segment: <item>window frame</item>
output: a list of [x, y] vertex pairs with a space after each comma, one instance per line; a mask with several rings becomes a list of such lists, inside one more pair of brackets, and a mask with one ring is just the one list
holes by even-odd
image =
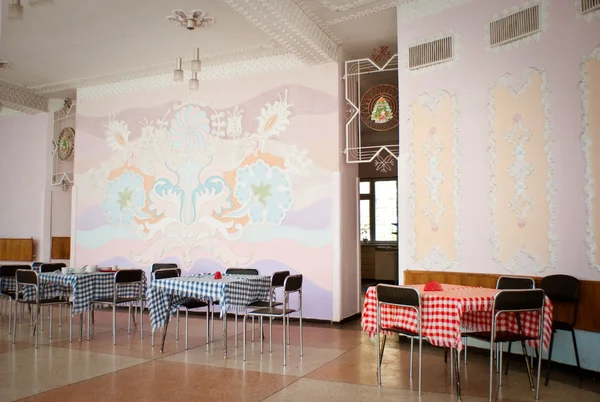
[[[376, 217], [375, 182], [390, 181], [396, 181], [396, 198], [398, 201], [398, 181], [396, 177], [390, 177], [386, 178], [359, 178], [359, 200], [369, 200], [369, 213], [370, 239], [369, 244], [378, 244], [382, 245], [389, 244], [398, 244], [398, 236], [396, 230], [397, 241], [377, 241], [375, 237], [376, 229], [376, 223], [375, 221]], [[360, 194], [360, 182], [369, 182], [369, 194]], [[396, 217], [398, 217], [398, 206], [396, 202]], [[359, 211], [359, 218], [360, 216], [360, 209]], [[359, 229], [360, 227], [360, 221], [359, 223]]]

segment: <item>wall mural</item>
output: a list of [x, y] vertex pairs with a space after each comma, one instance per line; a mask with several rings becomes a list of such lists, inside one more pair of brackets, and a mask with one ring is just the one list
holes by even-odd
[[600, 209], [597, 197], [600, 180], [600, 155], [592, 150], [600, 149], [600, 114], [596, 111], [600, 110], [600, 47], [594, 50], [589, 57], [584, 58], [581, 68], [581, 82], [580, 86], [583, 94], [582, 99], [584, 112], [582, 141], [586, 164], [585, 183], [586, 204], [588, 213], [587, 222], [587, 241], [590, 266], [600, 271], [600, 248], [597, 241], [597, 236], [600, 236]]
[[409, 129], [411, 136], [411, 145], [409, 166], [414, 166], [411, 173], [410, 216], [414, 229], [411, 242], [413, 260], [425, 269], [445, 270], [450, 268], [458, 262], [461, 245], [461, 236], [459, 222], [459, 208], [458, 203], [459, 195], [458, 176], [457, 105], [455, 96], [445, 91], [441, 91], [435, 96], [423, 94], [410, 106]]
[[[175, 261], [188, 272], [210, 272], [235, 266], [253, 266], [267, 274], [284, 269], [305, 274], [305, 289], [315, 301], [306, 300], [307, 315], [316, 318], [331, 318], [332, 238], [331, 234], [332, 172], [318, 165], [301, 145], [311, 138], [323, 141], [321, 129], [337, 133], [337, 98], [312, 89], [296, 86], [291, 90], [279, 88], [229, 108], [217, 108], [193, 99], [168, 104], [150, 109], [129, 109], [105, 118], [78, 117], [80, 162], [76, 168], [78, 192], [76, 251], [76, 265], [88, 263], [148, 267], [157, 261]], [[291, 101], [291, 91], [299, 105]], [[316, 127], [311, 133], [307, 128]]]
[[489, 109], [491, 144], [489, 150], [491, 169], [492, 189], [490, 195], [493, 219], [492, 224], [493, 231], [492, 240], [494, 259], [510, 272], [514, 272], [517, 268], [532, 269], [537, 272], [541, 272], [555, 264], [556, 260], [554, 224], [554, 187], [551, 154], [550, 124], [548, 111], [546, 73], [535, 69], [527, 69], [524, 84], [509, 74], [502, 76], [490, 90]]

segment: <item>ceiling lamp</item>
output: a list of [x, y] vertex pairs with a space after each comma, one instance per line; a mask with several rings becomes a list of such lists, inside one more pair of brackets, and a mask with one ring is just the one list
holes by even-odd
[[177, 82], [179, 82], [183, 81], [184, 75], [184, 73], [182, 67], [182, 58], [177, 58], [176, 61], [176, 68], [173, 73], [173, 80]]
[[201, 49], [197, 48], [195, 49], [194, 58], [191, 63], [191, 68], [192, 72], [199, 73], [201, 70], [200, 51], [200, 50]]
[[17, 20], [21, 20], [23, 19], [24, 9], [22, 5], [21, 4], [21, 0], [12, 0], [12, 2], [9, 6], [8, 11], [8, 20], [14, 21]]
[[193, 72], [192, 75], [192, 79], [190, 79], [189, 84], [189, 89], [192, 90], [199, 90], [199, 85], [198, 74], [197, 72]]
[[201, 28], [213, 23], [214, 23], [214, 18], [209, 16], [204, 12], [200, 10], [193, 10], [187, 13], [180, 9], [178, 10], [174, 10], [171, 14], [166, 17], [167, 20], [175, 24], [180, 27], [186, 28], [188, 30], [193, 30], [196, 28]]

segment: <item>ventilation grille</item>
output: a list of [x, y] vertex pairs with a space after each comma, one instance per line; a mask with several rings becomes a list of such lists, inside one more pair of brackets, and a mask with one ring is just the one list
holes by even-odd
[[409, 70], [414, 70], [422, 68], [447, 61], [452, 60], [454, 55], [453, 46], [453, 36], [449, 36], [439, 39], [418, 45], [413, 46], [409, 48]]
[[540, 9], [539, 4], [528, 8], [494, 21], [490, 22], [490, 45], [493, 47], [503, 45], [520, 39], [527, 36], [534, 34], [540, 30]]
[[580, 0], [581, 2], [581, 7], [582, 13], [586, 13], [598, 10], [600, 10], [600, 0]]

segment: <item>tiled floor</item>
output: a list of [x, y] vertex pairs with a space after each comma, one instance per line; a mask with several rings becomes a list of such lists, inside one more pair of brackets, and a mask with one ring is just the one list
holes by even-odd
[[[419, 399], [416, 391], [417, 377], [409, 379], [409, 348], [407, 343], [388, 341], [383, 362], [383, 384], [380, 389], [376, 384], [376, 344], [361, 332], [357, 321], [343, 325], [305, 324], [304, 357], [299, 357], [298, 325], [293, 327], [287, 367], [282, 364], [282, 327], [276, 323], [273, 328], [273, 352], [269, 353], [267, 325], [264, 330], [267, 335], [262, 356], [259, 343], [248, 342], [247, 361], [243, 362], [240, 331], [238, 349], [234, 347], [233, 325], [230, 320], [229, 332], [228, 359], [223, 358], [222, 328], [220, 320], [215, 326], [217, 342], [206, 345], [204, 318], [192, 317], [190, 323], [190, 349], [185, 351], [183, 318], [179, 342], [175, 339], [174, 326], [170, 327], [164, 354], [160, 354], [158, 346], [152, 349], [149, 326], [145, 324], [143, 341], [138, 329], [127, 335], [127, 314], [118, 312], [117, 346], [113, 346], [109, 313], [98, 312], [91, 342], [78, 340], [79, 320], [74, 320], [74, 343], [69, 343], [67, 321], [59, 329], [56, 311], [53, 339], [48, 339], [48, 324], [40, 337], [40, 349], [35, 350], [28, 317], [18, 329], [16, 345], [10, 342], [7, 316], [0, 318], [0, 401], [24, 400], [31, 401], [235, 401], [398, 401], [455, 401], [454, 386], [450, 383], [448, 368], [443, 362], [443, 350], [426, 347], [423, 354], [423, 396]], [[556, 371], [549, 387], [542, 386], [540, 401], [557, 401], [598, 402], [600, 398], [600, 385], [588, 378], [580, 386], [578, 378]], [[467, 365], [461, 367], [463, 401], [486, 401], [488, 389], [488, 356], [471, 353]], [[530, 391], [524, 369], [515, 362], [504, 380], [498, 399], [505, 401], [534, 401], [534, 393]]]

